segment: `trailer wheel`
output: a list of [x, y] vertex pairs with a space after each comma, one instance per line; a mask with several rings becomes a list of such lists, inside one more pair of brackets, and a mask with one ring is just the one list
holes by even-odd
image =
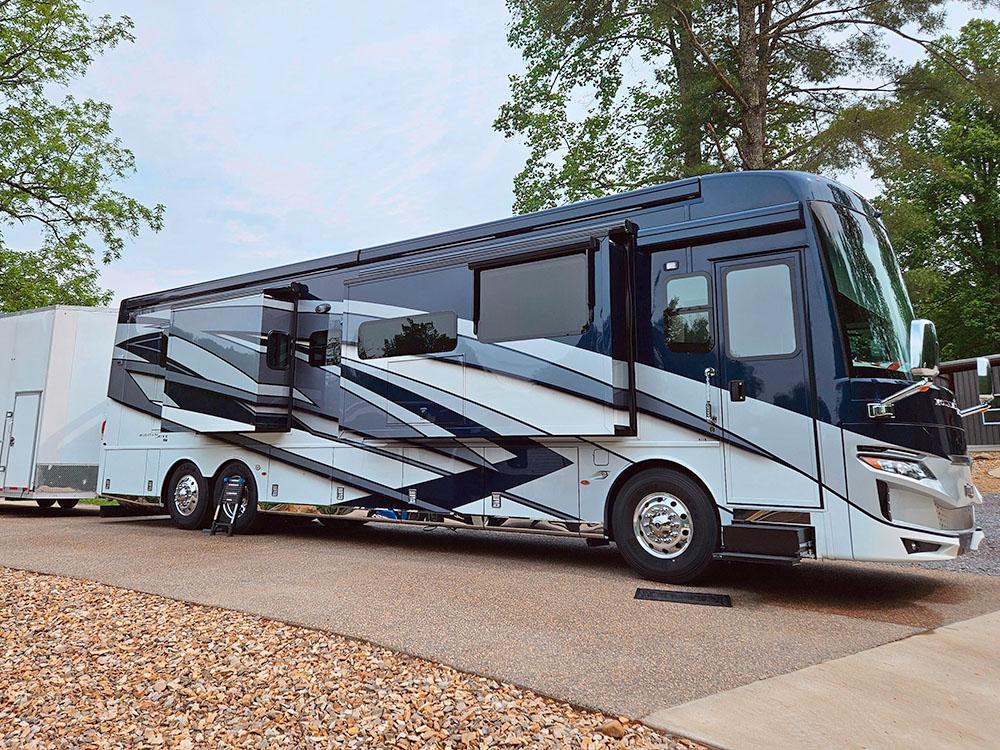
[[51, 508], [55, 504], [55, 500], [51, 499], [46, 499], [36, 498], [35, 501], [37, 505], [41, 508]]
[[625, 559], [642, 577], [666, 583], [686, 583], [694, 580], [708, 569], [719, 542], [719, 524], [711, 498], [697, 482], [683, 473], [666, 469], [656, 469], [643, 472], [628, 480], [617, 496], [612, 514], [614, 535], [618, 548]]
[[195, 464], [188, 462], [182, 462], [172, 472], [166, 486], [163, 501], [175, 525], [181, 528], [190, 530], [204, 528], [211, 520], [214, 505], [210, 496], [207, 482]]
[[[232, 521], [234, 533], [243, 533], [256, 530], [259, 518], [257, 484], [253, 474], [241, 461], [230, 461], [221, 468], [214, 483], [214, 498], [216, 506], [221, 505], [221, 520]], [[245, 488], [242, 501], [238, 503], [227, 503], [223, 502], [226, 480], [230, 477], [239, 477], [243, 479]]]
[[61, 499], [57, 501], [60, 508], [63, 509], [70, 509], [75, 508], [79, 501], [78, 499]]

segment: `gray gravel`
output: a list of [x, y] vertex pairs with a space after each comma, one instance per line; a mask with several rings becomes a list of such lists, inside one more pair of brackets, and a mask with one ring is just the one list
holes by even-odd
[[986, 537], [980, 545], [978, 551], [966, 554], [949, 562], [926, 564], [930, 567], [966, 572], [981, 575], [1000, 576], [1000, 494], [989, 494], [984, 496], [984, 503], [976, 509], [977, 524], [982, 527]]

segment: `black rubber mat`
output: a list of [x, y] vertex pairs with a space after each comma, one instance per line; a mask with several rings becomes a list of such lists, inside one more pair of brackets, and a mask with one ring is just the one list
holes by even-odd
[[730, 595], [698, 592], [693, 592], [636, 588], [634, 598], [639, 600], [662, 601], [674, 603], [683, 603], [710, 606], [733, 607]]

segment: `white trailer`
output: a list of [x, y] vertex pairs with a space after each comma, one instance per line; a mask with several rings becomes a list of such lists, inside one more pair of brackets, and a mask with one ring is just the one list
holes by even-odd
[[32, 500], [44, 508], [57, 502], [63, 507], [73, 507], [80, 499], [96, 497], [102, 423], [107, 411], [107, 385], [117, 317], [114, 309], [64, 306], [55, 306], [0, 316], [0, 415], [4, 419], [0, 428], [0, 498], [11, 500]]

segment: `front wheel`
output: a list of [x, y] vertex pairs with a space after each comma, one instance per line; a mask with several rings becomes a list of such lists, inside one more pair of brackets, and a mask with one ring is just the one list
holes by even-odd
[[683, 473], [666, 469], [656, 469], [643, 472], [628, 480], [618, 493], [612, 513], [613, 529], [616, 543], [625, 560], [643, 577], [665, 583], [686, 583], [694, 580], [706, 572], [719, 545], [719, 523], [711, 498], [698, 483]]
[[65, 509], [70, 509], [75, 508], [79, 501], [78, 499], [61, 499], [57, 501], [60, 508]]

